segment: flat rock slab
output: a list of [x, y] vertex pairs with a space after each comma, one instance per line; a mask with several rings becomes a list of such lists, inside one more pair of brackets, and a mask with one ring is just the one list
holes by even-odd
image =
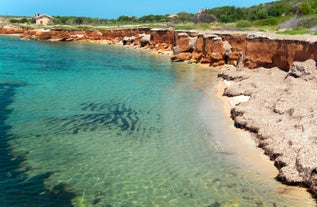
[[223, 94], [230, 97], [250, 96], [248, 101], [239, 103], [232, 108], [231, 115], [235, 122], [236, 126], [246, 129], [254, 133], [256, 142], [274, 162], [279, 171], [277, 179], [285, 183], [294, 185], [300, 185], [308, 187], [315, 196], [317, 195], [317, 104], [317, 83], [315, 75], [316, 69], [315, 61], [309, 60], [304, 63], [294, 63], [294, 67], [302, 66], [301, 70], [310, 71], [303, 76], [294, 75], [294, 70], [286, 72], [276, 68], [267, 69], [263, 68], [252, 69], [242, 68], [232, 68], [222, 73], [222, 78], [229, 82]]

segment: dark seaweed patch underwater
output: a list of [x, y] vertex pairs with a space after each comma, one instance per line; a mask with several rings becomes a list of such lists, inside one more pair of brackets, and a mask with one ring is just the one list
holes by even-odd
[[100, 130], [117, 130], [120, 134], [130, 135], [131, 138], [135, 132], [141, 133], [143, 137], [147, 132], [149, 137], [150, 132], [142, 126], [140, 119], [140, 114], [146, 114], [155, 118], [157, 123], [155, 131], [159, 131], [160, 124], [159, 115], [152, 115], [150, 111], [144, 112], [139, 110], [135, 110], [129, 107], [125, 103], [119, 102], [110, 101], [110, 103], [83, 103], [78, 107], [82, 110], [78, 114], [72, 115], [68, 115], [61, 117], [48, 118], [46, 124], [50, 133], [55, 134], [71, 134], [75, 135], [81, 132], [92, 132]]

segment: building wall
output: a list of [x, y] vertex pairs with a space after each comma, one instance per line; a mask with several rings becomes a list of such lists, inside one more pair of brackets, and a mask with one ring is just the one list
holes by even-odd
[[37, 18], [36, 20], [36, 24], [41, 25], [47, 25], [49, 23], [50, 19], [51, 18], [45, 17], [40, 17], [42, 18]]

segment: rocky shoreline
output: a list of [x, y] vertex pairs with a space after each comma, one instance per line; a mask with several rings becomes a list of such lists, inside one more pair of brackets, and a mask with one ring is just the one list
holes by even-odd
[[156, 29], [146, 28], [122, 29], [108, 30], [80, 30], [54, 29], [34, 29], [11, 26], [6, 26], [0, 27], [0, 34], [19, 34], [21, 39], [30, 40], [57, 41], [82, 42], [87, 42], [107, 44], [114, 44], [129, 45], [136, 47], [164, 53], [173, 51], [171, 58], [172, 61], [184, 61], [191, 63], [207, 64], [213, 67], [218, 67], [227, 64], [237, 66], [244, 66], [248, 68], [252, 68], [263, 67], [268, 68], [277, 67], [283, 70], [288, 71], [294, 61], [304, 61], [308, 59], [312, 59], [317, 60], [317, 35], [303, 35], [297, 36], [281, 35], [277, 35], [273, 33], [259, 32], [209, 31], [176, 31], [170, 28], [160, 28]]
[[317, 187], [317, 157], [315, 156], [317, 152], [317, 118], [315, 114], [317, 108], [315, 104], [317, 95], [317, 77], [316, 64], [314, 60], [308, 60], [304, 62], [294, 62], [288, 73], [277, 68], [259, 68], [251, 70], [246, 68], [231, 68], [230, 70], [223, 72], [220, 76], [227, 81], [227, 87], [225, 88], [224, 95], [230, 97], [249, 97], [248, 101], [236, 101], [230, 112], [236, 126], [250, 131], [254, 136], [256, 142], [274, 162], [279, 171], [277, 179], [282, 182], [291, 185], [296, 185], [307, 187], [312, 194], [316, 197]]
[[97, 31], [97, 30], [84, 31], [66, 30], [34, 30], [7, 26], [0, 29], [0, 34], [19, 34], [22, 39], [33, 40], [60, 41], [91, 42], [97, 43], [129, 45], [135, 48], [142, 48], [162, 54], [170, 54], [172, 61], [182, 61], [190, 63], [207, 64], [213, 67], [222, 67], [230, 64], [230, 69], [223, 72], [220, 76], [227, 84], [223, 95], [230, 97], [232, 106], [231, 114], [236, 126], [250, 131], [254, 136], [256, 142], [274, 162], [279, 171], [277, 179], [286, 184], [306, 187], [316, 198], [317, 194], [317, 131], [317, 107], [315, 103], [317, 99], [317, 72], [316, 68], [317, 52], [317, 36], [287, 36], [256, 32], [196, 31], [176, 31], [169, 29], [153, 29], [145, 28]]

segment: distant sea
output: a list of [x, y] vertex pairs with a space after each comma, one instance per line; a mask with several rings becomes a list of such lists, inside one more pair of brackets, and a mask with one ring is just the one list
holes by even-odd
[[229, 132], [231, 127], [218, 124], [224, 122], [225, 116], [221, 107], [221, 103], [214, 94], [216, 90], [216, 72], [193, 65], [171, 63], [168, 57], [120, 47], [79, 43], [56, 43], [36, 41], [24, 41], [10, 37], [0, 37], [0, 207], [41, 206], [64, 206], [147, 207], [156, 206], [169, 207], [269, 206], [311, 206], [313, 201], [294, 196], [290, 197], [281, 185], [272, 178], [266, 178], [240, 164], [238, 155], [226, 150], [223, 139], [235, 139], [234, 134]]

